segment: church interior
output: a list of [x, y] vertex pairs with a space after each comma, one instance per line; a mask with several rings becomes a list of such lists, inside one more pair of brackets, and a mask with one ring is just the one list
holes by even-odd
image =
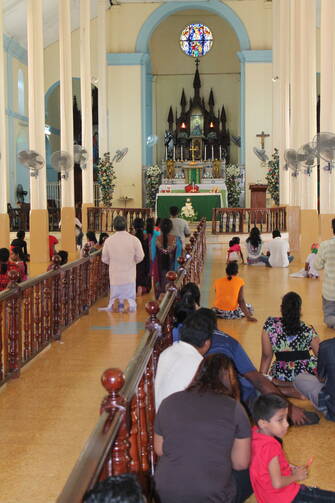
[[[26, 263], [28, 279], [21, 283], [10, 271], [7, 289], [0, 291], [0, 368], [1, 472], [0, 503], [80, 502], [93, 481], [129, 471], [137, 473], [144, 491], [151, 502], [150, 482], [155, 463], [152, 424], [154, 413], [151, 382], [159, 353], [171, 343], [173, 303], [186, 278], [200, 285], [202, 307], [214, 306], [214, 281], [224, 275], [230, 239], [238, 234], [244, 254], [247, 247], [246, 240], [253, 225], [261, 229], [264, 250], [272, 238], [272, 231], [279, 228], [295, 260], [286, 268], [240, 265], [246, 301], [252, 302], [257, 320], [218, 320], [218, 327], [239, 342], [259, 370], [262, 352], [261, 333], [267, 316], [280, 316], [281, 299], [290, 290], [302, 297], [302, 319], [314, 328], [322, 342], [335, 334], [323, 321], [322, 300], [325, 271], [317, 280], [291, 276], [303, 269], [312, 244], [332, 239], [331, 221], [335, 216], [335, 67], [334, 0], [2, 0], [0, 10], [0, 34], [4, 41], [0, 49], [0, 248], [9, 249], [19, 230], [24, 230], [30, 260]], [[185, 248], [163, 299], [156, 299], [152, 291], [136, 298], [137, 312], [121, 313], [98, 310], [108, 303], [108, 272], [101, 260], [101, 250], [90, 256], [79, 247], [78, 231], [88, 243], [87, 231], [113, 234], [113, 216], [124, 215], [130, 231], [135, 217], [168, 219], [171, 205], [178, 207], [193, 233]], [[306, 484], [335, 492], [335, 425], [320, 414], [319, 425], [291, 426], [283, 444], [290, 462], [301, 466], [313, 457]], [[68, 263], [60, 268], [58, 259], [51, 259], [50, 234], [56, 239], [56, 249], [68, 252]], [[116, 379], [100, 378], [108, 368], [124, 371], [126, 386], [117, 388]], [[117, 421], [102, 423], [107, 411], [100, 406], [107, 394]], [[315, 413], [309, 400], [294, 398], [293, 403]], [[120, 417], [124, 392], [128, 423]], [[160, 340], [157, 327], [161, 319], [164, 338]], [[247, 501], [256, 502], [254, 494]]]

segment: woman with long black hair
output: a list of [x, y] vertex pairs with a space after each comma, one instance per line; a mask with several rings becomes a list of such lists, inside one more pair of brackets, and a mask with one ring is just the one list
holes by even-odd
[[[291, 382], [295, 377], [301, 373], [309, 373], [315, 375], [317, 370], [317, 356], [320, 342], [317, 334], [313, 327], [305, 324], [301, 319], [301, 309], [302, 301], [300, 296], [294, 292], [289, 292], [283, 297], [281, 307], [282, 317], [268, 317], [263, 327], [262, 336], [262, 354], [260, 368], [260, 372], [264, 374], [268, 374], [272, 377], [282, 382]], [[275, 354], [275, 361], [270, 365]], [[310, 355], [311, 349], [315, 356]]]
[[263, 243], [261, 237], [260, 231], [257, 227], [253, 227], [250, 232], [249, 236], [246, 240], [247, 258], [247, 265], [254, 265], [258, 263], [268, 263], [268, 258], [262, 254], [262, 247]]

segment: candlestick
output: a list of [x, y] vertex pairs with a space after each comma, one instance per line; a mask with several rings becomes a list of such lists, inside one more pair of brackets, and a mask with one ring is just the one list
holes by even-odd
[[183, 146], [181, 146], [181, 161], [183, 161]]
[[220, 144], [219, 149], [219, 158], [221, 161], [222, 157], [222, 148]]
[[176, 150], [174, 145], [173, 150], [173, 159], [175, 162], [175, 158]]
[[214, 159], [214, 147], [212, 144], [212, 162]]
[[166, 145], [165, 150], [165, 160], [168, 160], [168, 149]]
[[207, 158], [207, 147], [205, 144], [204, 151], [204, 160], [208, 159]]

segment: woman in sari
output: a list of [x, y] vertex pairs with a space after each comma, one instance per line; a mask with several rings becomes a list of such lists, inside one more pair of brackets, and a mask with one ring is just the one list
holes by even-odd
[[178, 266], [177, 260], [182, 253], [182, 244], [180, 238], [177, 237], [171, 234], [172, 226], [172, 220], [165, 218], [160, 222], [160, 235], [158, 236], [153, 235], [151, 242], [151, 248], [152, 270], [154, 288], [156, 300], [161, 294], [165, 292], [166, 280], [166, 275], [168, 271], [175, 271]]

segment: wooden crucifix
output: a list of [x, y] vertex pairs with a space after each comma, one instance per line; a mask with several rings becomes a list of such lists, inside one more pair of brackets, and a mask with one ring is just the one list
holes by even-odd
[[270, 134], [266, 134], [263, 130], [261, 133], [257, 134], [256, 133], [256, 137], [259, 137], [261, 141], [261, 147], [264, 151], [265, 142], [265, 138], [270, 136]]

